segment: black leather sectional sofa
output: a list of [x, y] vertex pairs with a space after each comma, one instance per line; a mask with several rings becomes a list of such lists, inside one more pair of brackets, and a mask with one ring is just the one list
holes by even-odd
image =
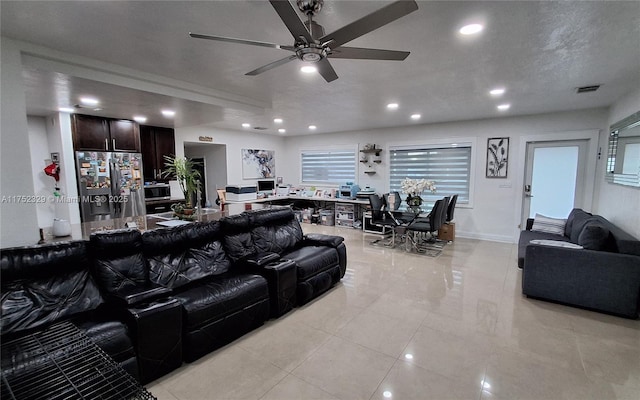
[[[248, 212], [216, 221], [148, 231], [126, 230], [94, 233], [89, 240], [7, 249], [3, 249], [0, 258], [1, 273], [2, 341], [22, 336], [64, 320], [71, 320], [122, 366], [142, 383], [147, 383], [180, 366], [183, 361], [192, 361], [252, 330], [271, 317], [281, 316], [296, 305], [303, 304], [323, 293], [340, 280], [346, 272], [346, 248], [341, 237], [315, 234], [305, 235], [290, 208], [275, 208]], [[38, 363], [28, 354], [8, 354], [2, 353], [2, 363], [27, 368]]]

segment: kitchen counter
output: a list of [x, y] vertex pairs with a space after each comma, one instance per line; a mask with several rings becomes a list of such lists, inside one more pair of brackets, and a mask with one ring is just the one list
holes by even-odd
[[[46, 234], [44, 243], [49, 243], [61, 241], [80, 240], [88, 240], [91, 234], [95, 232], [123, 229], [129, 228], [128, 223], [135, 223], [136, 227], [142, 232], [163, 227], [160, 223], [168, 221], [178, 221], [173, 216], [173, 212], [167, 212], [156, 214], [149, 214], [141, 216], [101, 220], [71, 225], [72, 231], [71, 235], [63, 237], [53, 237], [50, 232]], [[218, 220], [228, 215], [228, 211], [221, 211], [217, 209], [207, 208], [194, 215], [194, 221], [204, 222], [209, 221]]]

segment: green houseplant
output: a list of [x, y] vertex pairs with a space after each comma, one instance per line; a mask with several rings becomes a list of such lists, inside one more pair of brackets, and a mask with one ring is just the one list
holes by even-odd
[[193, 195], [197, 192], [200, 187], [201, 175], [199, 171], [195, 168], [198, 164], [192, 160], [186, 157], [165, 156], [165, 168], [162, 174], [165, 177], [176, 179], [184, 196], [185, 200], [184, 205], [173, 205], [177, 207], [172, 207], [177, 214], [182, 214], [184, 211], [193, 207]]

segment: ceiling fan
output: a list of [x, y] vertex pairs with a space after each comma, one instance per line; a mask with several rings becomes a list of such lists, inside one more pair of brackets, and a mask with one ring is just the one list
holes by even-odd
[[404, 60], [411, 53], [403, 51], [348, 47], [342, 45], [383, 26], [418, 9], [417, 3], [413, 0], [403, 0], [392, 3], [329, 34], [325, 34], [324, 28], [313, 20], [313, 16], [321, 10], [324, 0], [296, 0], [297, 6], [308, 18], [306, 22], [302, 22], [294, 8], [288, 0], [270, 0], [271, 4], [294, 37], [294, 46], [280, 45], [264, 42], [192, 33], [188, 34], [193, 38], [204, 39], [281, 49], [296, 53], [246, 73], [246, 75], [254, 76], [289, 62], [297, 58], [305, 62], [315, 63], [319, 72], [326, 81], [330, 82], [338, 78], [337, 74], [329, 62], [328, 58], [380, 60]]

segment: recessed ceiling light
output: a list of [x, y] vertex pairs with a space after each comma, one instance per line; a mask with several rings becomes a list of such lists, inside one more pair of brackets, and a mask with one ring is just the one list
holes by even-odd
[[60, 107], [58, 110], [61, 112], [71, 113], [75, 111], [75, 109], [74, 108], [64, 107]]
[[421, 114], [415, 113], [417, 114], [412, 114], [410, 118], [414, 120], [419, 120], [421, 118]]
[[464, 35], [469, 35], [476, 34], [482, 31], [484, 27], [480, 24], [468, 24], [470, 25], [466, 25], [461, 28], [460, 28], [459, 32]]
[[244, 123], [243, 122], [242, 127], [247, 128], [251, 127], [252, 126], [248, 123]]
[[134, 116], [133, 119], [137, 122], [141, 123], [145, 123], [147, 120], [147, 118], [143, 116]]
[[281, 133], [285, 133], [287, 131], [285, 129], [281, 128], [277, 130], [279, 131], [277, 132]]
[[315, 66], [309, 65], [305, 65], [300, 68], [300, 70], [301, 72], [306, 73], [312, 73], [317, 72], [317, 68]]
[[510, 108], [510, 104], [502, 104], [497, 106], [497, 109], [503, 111], [508, 110]]
[[309, 125], [309, 130], [316, 130], [317, 128], [317, 126], [313, 125]]
[[275, 123], [282, 123], [283, 121], [283, 119], [281, 118], [276, 118], [272, 121]]
[[392, 396], [392, 392], [388, 391], [384, 391], [383, 393], [383, 397], [387, 398], [391, 398]]
[[496, 88], [489, 91], [490, 95], [495, 96], [500, 96], [504, 94], [506, 90], [503, 88]]
[[175, 111], [171, 110], [163, 110], [161, 111], [163, 115], [163, 116], [168, 117], [174, 117], [175, 115]]
[[405, 359], [410, 360], [414, 358], [412, 354], [411, 353], [407, 353], [406, 355], [405, 353]]
[[398, 109], [399, 107], [398, 103], [390, 103], [385, 106], [389, 109], [394, 110]]
[[99, 100], [89, 97], [82, 97], [81, 99], [80, 97], [80, 102], [85, 105], [90, 106], [94, 106], [99, 104]]

